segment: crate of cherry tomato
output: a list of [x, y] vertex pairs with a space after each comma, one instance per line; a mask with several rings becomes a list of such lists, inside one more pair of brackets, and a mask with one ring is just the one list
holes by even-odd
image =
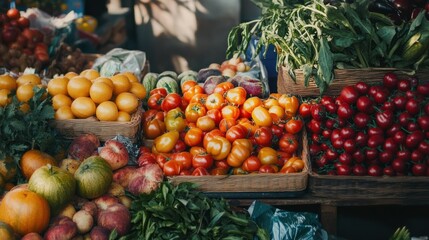
[[388, 72], [372, 82], [360, 81], [337, 89], [338, 95], [324, 95], [311, 102], [301, 104], [300, 114], [306, 119], [309, 151], [312, 167], [310, 174], [309, 189], [315, 196], [328, 197], [334, 195], [352, 198], [362, 196], [369, 198], [385, 197], [400, 198], [405, 198], [411, 194], [415, 196], [429, 196], [429, 166], [429, 84], [426, 78], [409, 77], [401, 76], [393, 72]]
[[[306, 188], [309, 168], [306, 154], [307, 148], [302, 140], [304, 123], [297, 114], [300, 102], [297, 96], [272, 93], [267, 97], [252, 95], [243, 87], [234, 82], [234, 76], [221, 80], [207, 92], [203, 84], [198, 84], [198, 75], [184, 77], [180, 77], [175, 85], [168, 81], [169, 86], [180, 85], [180, 91], [173, 92], [171, 87], [163, 87], [166, 82], [148, 93], [147, 108], [142, 117], [142, 127], [144, 138], [150, 153], [145, 154], [145, 162], [154, 159], [162, 168], [165, 174], [173, 183], [190, 182], [197, 183], [202, 191], [213, 193], [293, 193], [303, 192]], [[177, 78], [171, 75], [167, 78]], [[208, 69], [202, 70], [207, 73]]]

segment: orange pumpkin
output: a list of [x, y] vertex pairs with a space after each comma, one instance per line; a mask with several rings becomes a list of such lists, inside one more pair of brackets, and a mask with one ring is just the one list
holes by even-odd
[[32, 150], [25, 152], [21, 158], [20, 163], [21, 170], [23, 174], [26, 178], [28, 180], [34, 172], [34, 171], [43, 166], [50, 164], [54, 166], [57, 166], [56, 160], [50, 155], [46, 153], [37, 150]]
[[42, 233], [48, 226], [50, 218], [50, 209], [47, 200], [35, 193], [25, 188], [17, 188], [6, 193], [0, 205], [0, 220], [10, 225], [15, 232], [22, 236], [28, 233], [33, 232]]

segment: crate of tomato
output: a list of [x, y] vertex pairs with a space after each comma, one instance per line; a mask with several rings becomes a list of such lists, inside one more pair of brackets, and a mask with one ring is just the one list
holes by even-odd
[[148, 95], [148, 109], [143, 114], [143, 133], [152, 156], [163, 169], [165, 175], [175, 184], [183, 182], [195, 182], [203, 192], [231, 197], [262, 196], [296, 196], [304, 192], [307, 186], [308, 173], [307, 148], [302, 140], [303, 122], [296, 114], [299, 107], [299, 99], [295, 96], [272, 93], [266, 98], [249, 95], [243, 87], [237, 86], [231, 81], [226, 80], [215, 85], [210, 94], [206, 93], [204, 86], [199, 84], [192, 78], [186, 81], [182, 79], [180, 85], [183, 95], [173, 92], [168, 92], [166, 88], [155, 88]]
[[367, 198], [406, 198], [411, 195], [417, 197], [428, 197], [429, 171], [428, 165], [429, 143], [429, 82], [425, 79], [401, 76], [393, 72], [387, 72], [382, 77], [371, 82], [358, 81], [347, 86], [341, 86], [338, 90], [339, 95], [324, 95], [308, 105], [301, 114], [306, 118], [308, 134], [309, 148], [312, 170], [310, 174], [309, 189], [315, 196], [328, 197], [335, 195], [353, 198], [365, 196]]

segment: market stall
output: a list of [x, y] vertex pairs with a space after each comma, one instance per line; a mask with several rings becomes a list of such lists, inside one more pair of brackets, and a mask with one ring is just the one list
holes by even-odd
[[[88, 54], [65, 42], [78, 18], [68, 15], [55, 21], [49, 16], [42, 16], [38, 9], [22, 11], [12, 8], [1, 15], [0, 131], [0, 239], [236, 239], [329, 239], [338, 235], [342, 208], [383, 206], [428, 207], [429, 73], [428, 69], [429, 33], [425, 1], [415, 1], [408, 6], [390, 2], [382, 9], [379, 2], [365, 0], [346, 2], [312, 0], [286, 2], [254, 1], [262, 12], [260, 19], [239, 24], [230, 30], [225, 61], [212, 63], [201, 69], [153, 72], [144, 51], [116, 48], [102, 53]], [[273, 92], [263, 57], [267, 50], [274, 50], [277, 57], [277, 90]], [[393, 239], [412, 239], [405, 223], [400, 226], [387, 226], [390, 235], [363, 232], [368, 239], [385, 238], [395, 235]], [[425, 234], [420, 226], [411, 230]]]

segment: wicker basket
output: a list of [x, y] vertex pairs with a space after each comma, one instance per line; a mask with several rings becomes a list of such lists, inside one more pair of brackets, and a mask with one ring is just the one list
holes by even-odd
[[[251, 193], [250, 196], [256, 196], [253, 194], [258, 194], [263, 197], [265, 193], [294, 193], [306, 191], [307, 186], [309, 169], [307, 141], [302, 141], [302, 145], [301, 156], [305, 163], [305, 166], [302, 172], [296, 173], [289, 173], [285, 174], [279, 173], [262, 173], [243, 175], [210, 176], [178, 176], [170, 177], [169, 180], [174, 184], [178, 184], [184, 182], [190, 182], [197, 183], [201, 191], [208, 193], [238, 193], [238, 197], [240, 193]], [[306, 134], [304, 129], [302, 136], [305, 136]], [[266, 196], [274, 196], [269, 194], [268, 194]], [[293, 194], [287, 196], [294, 196]]]
[[[383, 76], [387, 73], [392, 72], [396, 74], [400, 77], [407, 77], [406, 71], [393, 68], [368, 68], [364, 69], [338, 69], [334, 70], [335, 78], [334, 80], [328, 88], [323, 94], [330, 95], [338, 95], [343, 87], [354, 84], [360, 81], [372, 84], [381, 83]], [[294, 70], [296, 78], [296, 81], [293, 80], [285, 67], [281, 67], [278, 75], [277, 86], [278, 92], [303, 96], [320, 96], [320, 91], [313, 79], [310, 79], [308, 87], [304, 86], [304, 76], [302, 70]], [[418, 71], [416, 74], [420, 81], [427, 82], [429, 81], [429, 71]]]
[[120, 122], [98, 121], [95, 117], [86, 119], [55, 120], [51, 121], [52, 126], [53, 126], [67, 139], [72, 139], [82, 134], [87, 133], [93, 133], [98, 137], [100, 141], [105, 141], [114, 137], [120, 135], [130, 138], [134, 142], [136, 142], [140, 136], [140, 129], [142, 114], [142, 109], [143, 108], [139, 107], [137, 112], [132, 115], [130, 122]]

